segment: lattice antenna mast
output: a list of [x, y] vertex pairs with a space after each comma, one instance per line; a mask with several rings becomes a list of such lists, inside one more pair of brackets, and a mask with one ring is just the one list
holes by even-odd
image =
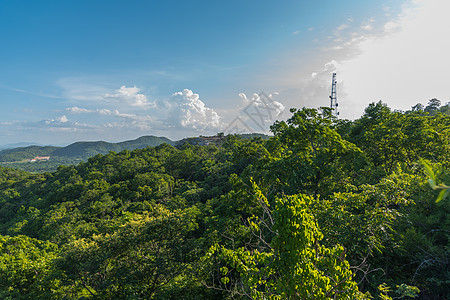
[[338, 116], [339, 114], [338, 109], [338, 105], [336, 91], [336, 87], [337, 83], [336, 78], [336, 73], [333, 73], [332, 76], [332, 85], [330, 99], [330, 107], [333, 111], [334, 116]]

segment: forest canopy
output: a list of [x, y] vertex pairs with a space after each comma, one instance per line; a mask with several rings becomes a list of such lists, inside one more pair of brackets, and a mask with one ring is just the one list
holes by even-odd
[[448, 195], [429, 185], [431, 171], [434, 187], [450, 184], [450, 118], [448, 107], [432, 99], [427, 107], [416, 105], [408, 112], [394, 111], [381, 102], [369, 104], [361, 118], [352, 121], [336, 119], [329, 108], [292, 110], [289, 120], [276, 122], [270, 127], [274, 137], [245, 139], [235, 135], [227, 135], [220, 145], [194, 145], [187, 143], [175, 147], [166, 143], [153, 147], [97, 155], [76, 165], [60, 166], [55, 172], [30, 173], [9, 168], [0, 168], [0, 298], [7, 299], [341, 299], [449, 299], [449, 222], [447, 217], [450, 207]]

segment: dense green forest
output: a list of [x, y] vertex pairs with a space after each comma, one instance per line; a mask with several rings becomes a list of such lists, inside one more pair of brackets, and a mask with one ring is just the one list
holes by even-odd
[[428, 106], [416, 105], [408, 112], [394, 111], [381, 102], [369, 104], [361, 118], [353, 121], [336, 119], [328, 108], [291, 110], [292, 116], [286, 121], [277, 121], [270, 127], [274, 137], [246, 139], [230, 134], [218, 145], [211, 144], [202, 146], [185, 143], [176, 147], [165, 143], [159, 146], [94, 156], [77, 165], [61, 166], [53, 173], [30, 173], [9, 168], [0, 168], [0, 299], [355, 299], [450, 299], [449, 244], [450, 223], [447, 217], [450, 207], [450, 200], [443, 184], [450, 184], [450, 118], [448, 106], [433, 105], [431, 101]]

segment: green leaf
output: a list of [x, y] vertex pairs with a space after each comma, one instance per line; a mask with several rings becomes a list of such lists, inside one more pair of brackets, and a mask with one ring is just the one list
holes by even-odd
[[221, 280], [222, 283], [225, 284], [229, 283], [230, 279], [227, 277], [222, 277]]
[[441, 191], [438, 196], [438, 197], [435, 202], [437, 203], [444, 199], [445, 198], [450, 194], [450, 189], [443, 189], [445, 190], [441, 190]]
[[425, 159], [420, 159], [421, 164], [424, 166], [425, 170], [425, 171], [428, 175], [433, 181], [433, 183], [436, 179], [435, 175], [429, 163], [424, 160]]

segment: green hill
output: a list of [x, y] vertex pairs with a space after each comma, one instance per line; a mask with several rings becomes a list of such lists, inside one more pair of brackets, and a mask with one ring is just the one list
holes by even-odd
[[30, 146], [26, 147], [20, 147], [11, 149], [7, 149], [0, 151], [0, 162], [12, 162], [32, 159], [37, 156], [51, 156], [54, 151], [59, 149], [61, 147], [51, 146]]
[[147, 136], [143, 136], [133, 140], [126, 141], [122, 142], [116, 144], [120, 147], [122, 148], [118, 151], [121, 151], [127, 149], [129, 150], [143, 148], [147, 146], [158, 146], [161, 144], [166, 143], [170, 145], [174, 145], [176, 143], [175, 142], [165, 137]]
[[107, 154], [112, 151], [115, 152], [119, 152], [125, 150], [132, 150], [142, 148], [149, 146], [157, 146], [161, 144], [166, 143], [173, 145], [174, 142], [164, 137], [148, 136], [144, 136], [137, 139], [118, 143], [110, 143], [102, 141], [92, 142], [77, 142], [65, 147], [55, 150], [51, 155], [63, 157], [78, 158], [86, 159], [90, 157], [94, 156], [98, 154]]

